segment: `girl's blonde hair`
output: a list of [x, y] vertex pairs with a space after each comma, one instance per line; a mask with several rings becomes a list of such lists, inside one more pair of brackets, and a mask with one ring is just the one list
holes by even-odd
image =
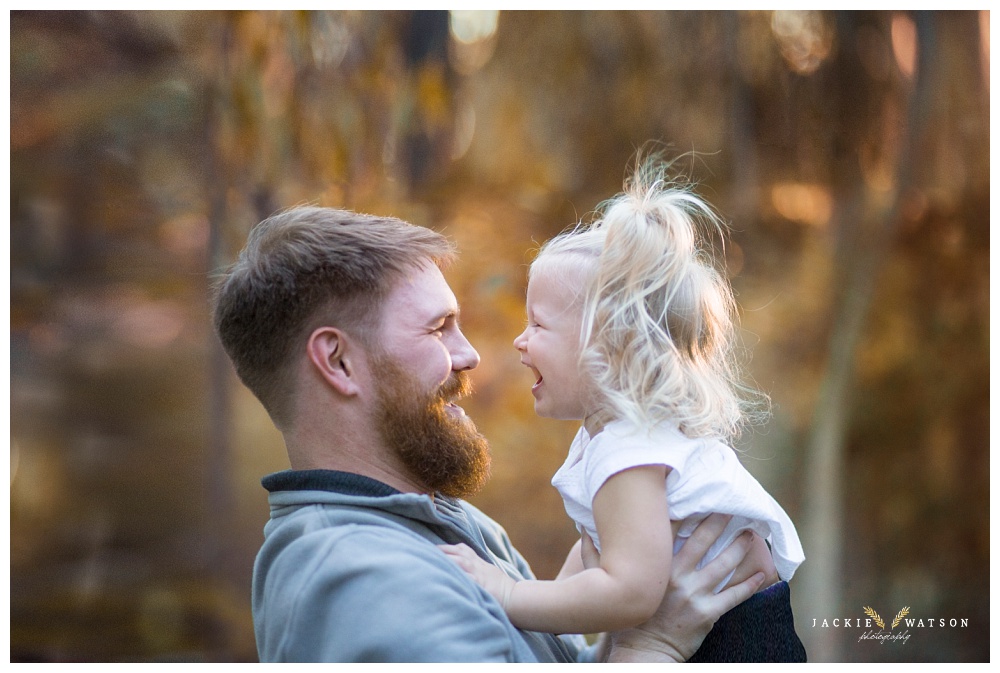
[[736, 437], [756, 406], [752, 398], [767, 398], [740, 384], [734, 350], [736, 306], [729, 283], [715, 266], [710, 243], [715, 233], [721, 238], [725, 225], [709, 204], [694, 194], [690, 186], [667, 180], [668, 165], [648, 160], [627, 183], [623, 192], [599, 206], [597, 219], [589, 225], [581, 224], [545, 243], [532, 265], [531, 275], [545, 269], [566, 280], [570, 265], [583, 270], [582, 302], [581, 365], [595, 384], [602, 420], [625, 418], [645, 428], [670, 419], [689, 437]]

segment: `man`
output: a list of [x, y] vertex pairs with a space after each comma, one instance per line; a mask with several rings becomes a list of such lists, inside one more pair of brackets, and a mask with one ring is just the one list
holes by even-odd
[[[521, 631], [512, 626], [498, 603], [449, 561], [436, 545], [464, 543], [514, 577], [531, 578], [530, 569], [498, 525], [462, 499], [480, 489], [488, 475], [488, 444], [455, 401], [469, 393], [468, 371], [477, 367], [480, 358], [459, 327], [459, 306], [441, 271], [454, 255], [451, 244], [438, 233], [394, 219], [305, 206], [273, 216], [255, 227], [242, 254], [220, 281], [215, 311], [215, 328], [241, 379], [261, 401], [284, 438], [292, 469], [264, 478], [272, 511], [253, 576], [253, 617], [261, 661], [567, 661], [588, 659], [668, 661], [688, 658], [717, 617], [753, 593], [762, 578], [750, 556], [740, 564], [751, 542], [743, 538], [701, 572], [694, 567], [725, 522], [712, 517], [675, 558], [671, 587], [658, 615], [645, 626], [613, 635], [598, 653], [580, 638]], [[735, 587], [715, 596], [710, 589], [738, 565]]]

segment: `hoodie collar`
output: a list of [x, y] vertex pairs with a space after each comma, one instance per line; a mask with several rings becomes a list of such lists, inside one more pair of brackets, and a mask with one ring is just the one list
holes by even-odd
[[280, 517], [299, 507], [314, 505], [328, 505], [372, 508], [439, 525], [447, 521], [458, 522], [468, 520], [462, 501], [437, 493], [432, 496], [421, 493], [405, 493], [374, 479], [361, 475], [341, 471], [317, 469], [313, 470], [287, 470], [269, 475], [263, 478], [261, 483], [269, 492], [272, 517]]
[[282, 491], [327, 491], [348, 495], [374, 497], [383, 497], [400, 494], [398, 490], [377, 480], [358, 474], [334, 470], [312, 469], [308, 470], [286, 470], [265, 476], [261, 481], [263, 487], [271, 493]]

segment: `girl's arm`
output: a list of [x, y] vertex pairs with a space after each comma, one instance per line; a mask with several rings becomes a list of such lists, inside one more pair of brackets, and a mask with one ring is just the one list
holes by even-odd
[[584, 570], [585, 569], [582, 557], [582, 538], [573, 545], [563, 565], [556, 578], [556, 581], [563, 580]]
[[588, 568], [599, 565], [599, 555], [593, 542], [587, 533], [583, 532], [580, 540], [578, 540], [568, 554], [563, 566], [556, 578], [557, 581], [563, 580]]
[[[609, 634], [611, 647], [607, 661], [612, 662], [665, 662], [686, 660], [694, 654], [715, 623], [723, 614], [748, 598], [763, 585], [765, 574], [763, 567], [747, 567], [745, 579], [738, 568], [744, 568], [746, 559], [754, 555], [749, 551], [760, 538], [749, 531], [744, 532], [713, 560], [698, 570], [698, 564], [713, 544], [719, 539], [731, 518], [720, 514], [712, 514], [699, 524], [672, 561], [671, 580], [662, 604], [651, 620], [637, 627]], [[735, 569], [736, 573], [732, 580], [740, 582], [716, 594], [713, 589]]]
[[672, 551], [672, 539], [665, 492], [666, 466], [644, 466], [628, 469], [609, 478], [597, 493], [593, 505], [595, 522], [603, 544], [599, 567], [590, 568], [556, 581], [527, 581], [515, 582], [493, 566], [481, 561], [471, 550], [459, 546], [443, 549], [500, 601], [514, 625], [522, 629], [560, 633], [593, 633], [622, 629], [644, 622], [654, 614], [664, 595], [669, 577]]

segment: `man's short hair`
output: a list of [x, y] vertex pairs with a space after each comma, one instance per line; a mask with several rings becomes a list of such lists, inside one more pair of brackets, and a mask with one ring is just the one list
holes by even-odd
[[235, 263], [222, 274], [215, 291], [214, 326], [241, 381], [255, 394], [280, 429], [291, 420], [295, 371], [291, 364], [311, 332], [323, 324], [334, 325], [370, 346], [376, 343], [381, 319], [380, 305], [400, 277], [407, 271], [428, 263], [443, 266], [453, 258], [454, 246], [440, 233], [390, 217], [381, 217], [328, 208], [307, 206], [288, 209], [261, 222], [250, 231], [248, 241]]

